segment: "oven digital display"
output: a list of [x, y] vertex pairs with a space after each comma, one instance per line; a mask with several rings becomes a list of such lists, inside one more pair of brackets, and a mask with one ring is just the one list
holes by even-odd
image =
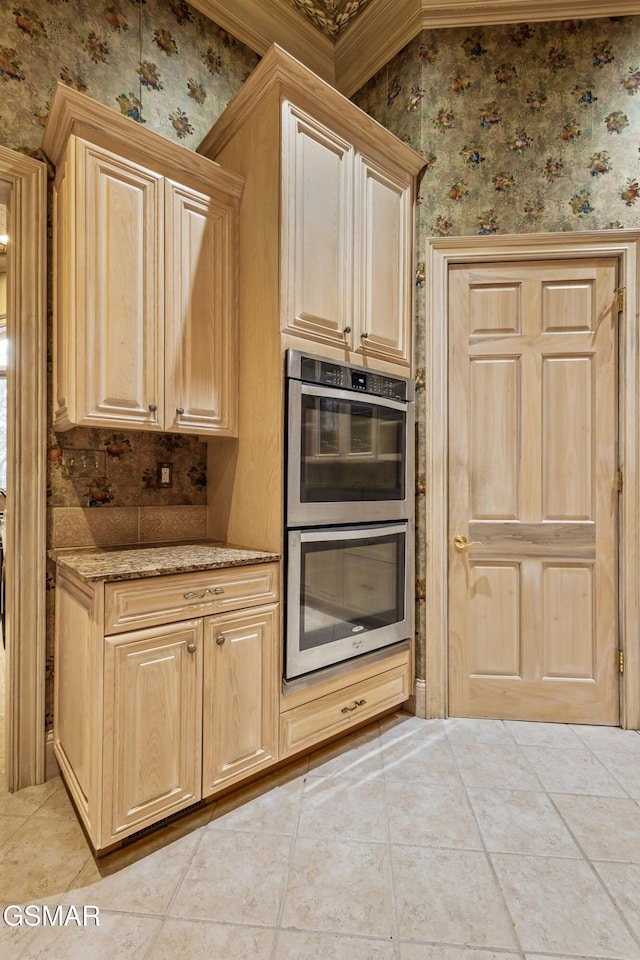
[[367, 391], [367, 375], [360, 371], [351, 370], [351, 385], [352, 389], [356, 390]]

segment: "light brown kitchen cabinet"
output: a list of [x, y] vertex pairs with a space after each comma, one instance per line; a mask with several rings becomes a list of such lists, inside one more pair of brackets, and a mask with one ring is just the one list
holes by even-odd
[[277, 731], [275, 725], [278, 709], [274, 679], [278, 673], [277, 645], [279, 641], [278, 607], [273, 605], [205, 619], [204, 625], [203, 796], [209, 796], [222, 785], [235, 781], [272, 760], [277, 754]]
[[237, 433], [237, 336], [236, 267], [238, 207], [243, 184], [240, 178], [60, 84], [55, 93], [42, 145], [57, 167], [54, 189], [54, 427], [61, 431], [77, 425], [230, 436]]
[[165, 817], [198, 801], [201, 796], [202, 705], [202, 620], [193, 620], [106, 638], [104, 660], [104, 741], [103, 834], [115, 838], [139, 828], [140, 824]]
[[272, 765], [278, 758], [279, 569], [277, 563], [259, 563], [226, 568], [110, 582], [87, 582], [59, 567], [57, 583], [54, 753], [91, 842], [98, 852]]
[[358, 148], [287, 100], [283, 104], [282, 272], [285, 295], [283, 331], [311, 341], [348, 350], [362, 357], [376, 358], [408, 366], [411, 358], [411, 262], [414, 188], [412, 178], [368, 159]]

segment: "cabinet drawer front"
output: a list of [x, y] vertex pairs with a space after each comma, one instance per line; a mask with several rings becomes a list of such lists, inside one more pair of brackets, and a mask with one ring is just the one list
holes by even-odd
[[392, 669], [365, 681], [307, 703], [281, 714], [280, 721], [280, 759], [314, 745], [365, 719], [403, 702], [409, 698], [410, 671], [408, 665]]
[[176, 621], [272, 602], [278, 600], [278, 564], [258, 564], [253, 565], [147, 578], [133, 581], [120, 581], [105, 584], [105, 631], [107, 635], [141, 627]]

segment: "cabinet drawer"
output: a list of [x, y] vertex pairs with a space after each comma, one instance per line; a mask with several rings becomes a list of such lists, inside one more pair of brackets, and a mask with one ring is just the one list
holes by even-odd
[[284, 712], [280, 717], [280, 759], [318, 743], [365, 719], [406, 701], [409, 697], [410, 672], [407, 664], [390, 670], [374, 677]]
[[278, 599], [278, 565], [267, 563], [228, 568], [105, 583], [105, 634], [109, 635], [127, 630], [213, 614], [273, 602]]

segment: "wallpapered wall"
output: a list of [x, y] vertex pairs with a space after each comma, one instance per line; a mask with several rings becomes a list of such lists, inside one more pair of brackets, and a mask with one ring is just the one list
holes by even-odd
[[417, 223], [416, 320], [417, 407], [419, 424], [417, 495], [418, 619], [417, 675], [424, 678], [424, 572], [425, 438], [424, 349], [426, 324], [424, 286], [425, 238], [436, 236], [583, 230], [640, 227], [640, 17], [612, 18], [424, 31], [379, 72], [352, 98], [360, 107], [424, 155], [427, 168], [420, 189]]

